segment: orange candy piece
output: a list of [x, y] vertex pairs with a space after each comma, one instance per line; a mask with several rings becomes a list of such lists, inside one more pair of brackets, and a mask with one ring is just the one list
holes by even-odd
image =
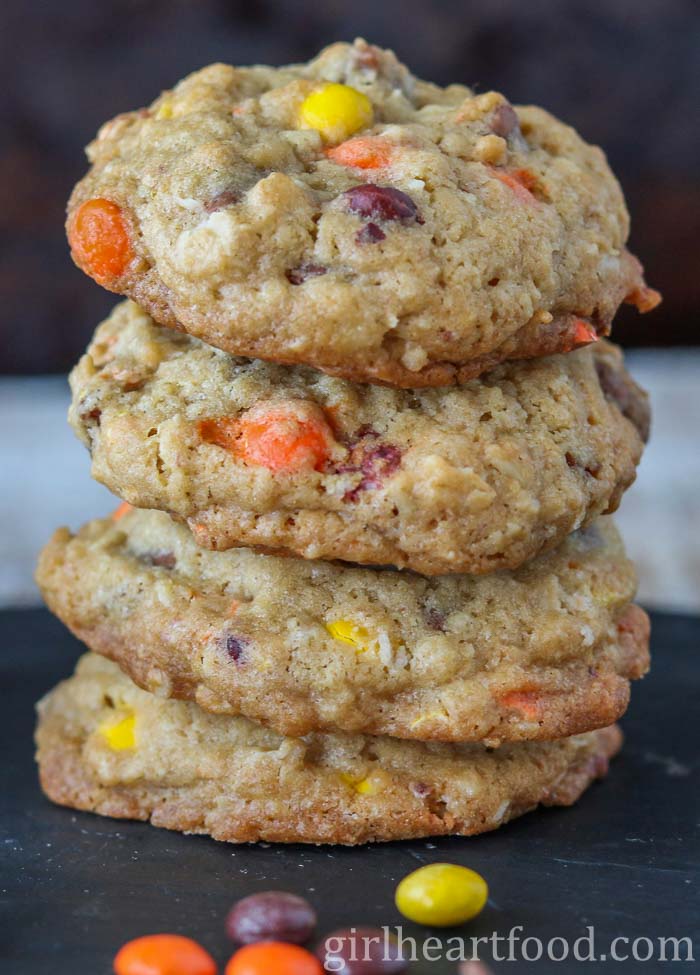
[[133, 510], [133, 505], [125, 501], [123, 501], [112, 514], [111, 517], [114, 522], [116, 522]]
[[321, 470], [328, 458], [333, 434], [320, 409], [311, 404], [300, 409], [277, 404], [262, 404], [253, 408], [239, 418], [222, 418], [200, 421], [198, 431], [203, 440], [229, 450], [246, 463], [263, 466], [274, 472], [294, 473], [306, 470]]
[[640, 313], [645, 313], [652, 310], [660, 304], [662, 300], [661, 292], [644, 284], [632, 290], [625, 298], [625, 302], [634, 305]]
[[521, 712], [527, 719], [532, 720], [536, 719], [539, 714], [541, 703], [541, 694], [533, 690], [524, 690], [520, 691], [511, 691], [498, 698], [499, 702], [504, 708], [511, 709]]
[[576, 319], [573, 326], [573, 347], [576, 348], [599, 341], [599, 337], [594, 327], [589, 323], [581, 319]]
[[192, 939], [180, 935], [164, 934], [142, 936], [126, 943], [118, 952], [114, 960], [114, 972], [118, 975], [216, 975], [217, 967], [214, 960], [205, 949]]
[[326, 150], [327, 157], [341, 165], [363, 169], [374, 169], [386, 167], [391, 163], [393, 146], [387, 140], [377, 137], [356, 137], [348, 140], [335, 147]]
[[323, 969], [319, 960], [307, 950], [293, 944], [272, 941], [250, 944], [237, 951], [230, 959], [225, 970], [225, 975], [323, 975]]
[[68, 235], [70, 246], [76, 263], [99, 283], [106, 284], [123, 275], [134, 256], [126, 223], [120, 207], [112, 201], [102, 198], [96, 198], [84, 202], [74, 214], [69, 224]]
[[537, 184], [537, 179], [533, 173], [526, 169], [521, 169], [510, 171], [501, 170], [494, 167], [489, 167], [492, 175], [510, 188], [521, 201], [530, 203], [534, 202], [533, 191]]

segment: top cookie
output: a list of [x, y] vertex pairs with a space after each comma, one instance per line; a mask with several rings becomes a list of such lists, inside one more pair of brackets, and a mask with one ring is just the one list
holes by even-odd
[[629, 226], [623, 196], [601, 152], [539, 107], [514, 107], [495, 91], [477, 95], [459, 84], [443, 88], [415, 79], [392, 53], [360, 42], [331, 45], [309, 64], [280, 68], [213, 65], [191, 75], [144, 110], [123, 114], [105, 125], [87, 151], [93, 167], [76, 188], [69, 203], [68, 230], [75, 262], [108, 289], [133, 297], [162, 324], [181, 328], [228, 352], [288, 363], [304, 363], [350, 379], [410, 387], [444, 385], [470, 378], [501, 361], [569, 350], [607, 331], [620, 301], [629, 300], [645, 311], [660, 299], [644, 285], [640, 264], [624, 249]]

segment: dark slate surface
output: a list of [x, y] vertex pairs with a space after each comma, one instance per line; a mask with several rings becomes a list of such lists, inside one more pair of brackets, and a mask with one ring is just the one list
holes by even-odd
[[[485, 936], [523, 924], [526, 936], [567, 938], [571, 944], [594, 924], [597, 952], [607, 954], [613, 937], [694, 937], [696, 959], [700, 958], [698, 807], [699, 675], [695, 655], [700, 641], [700, 618], [657, 615], [654, 621], [655, 671], [637, 689], [630, 716], [624, 722], [628, 743], [607, 781], [594, 787], [573, 810], [543, 810], [476, 840], [448, 839], [353, 849], [264, 846], [236, 847], [53, 807], [40, 794], [32, 761], [33, 702], [59, 678], [68, 674], [81, 649], [78, 643], [43, 610], [1, 613], [3, 712], [3, 784], [0, 972], [10, 975], [108, 975], [115, 951], [127, 938], [165, 929], [193, 935], [223, 962], [231, 951], [222, 932], [223, 916], [234, 899], [257, 890], [280, 888], [306, 893], [320, 911], [320, 931], [361, 923], [396, 925], [401, 919], [392, 903], [396, 881], [422, 863], [447, 860], [473, 866], [489, 880], [492, 898], [481, 917], [465, 928], [441, 935]], [[495, 972], [564, 972], [580, 970], [581, 963], [517, 962], [493, 964]], [[435, 962], [412, 965], [413, 973], [456, 972], [455, 963]], [[612, 963], [609, 959], [596, 967], [621, 973], [639, 968], [641, 962]], [[669, 966], [656, 960], [642, 966], [646, 972], [667, 971]], [[432, 933], [406, 923], [402, 933], [422, 937]]]

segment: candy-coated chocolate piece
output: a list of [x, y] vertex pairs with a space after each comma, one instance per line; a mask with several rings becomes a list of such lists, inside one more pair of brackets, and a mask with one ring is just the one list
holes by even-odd
[[355, 137], [327, 150], [326, 154], [328, 158], [341, 165], [362, 169], [373, 169], [387, 167], [391, 161], [394, 147], [386, 138], [371, 137]]
[[347, 773], [341, 773], [340, 778], [356, 792], [361, 795], [376, 795], [380, 790], [379, 783], [374, 779], [367, 777], [363, 777], [359, 779]]
[[407, 969], [408, 963], [403, 956], [397, 939], [385, 928], [353, 927], [337, 930], [326, 936], [318, 946], [316, 953], [324, 966], [324, 970], [339, 975], [397, 975]]
[[350, 620], [340, 619], [329, 623], [325, 624], [327, 630], [334, 639], [354, 647], [359, 653], [366, 652], [369, 648], [371, 638], [368, 630], [364, 627], [356, 624]]
[[484, 879], [475, 871], [459, 865], [443, 863], [433, 863], [420, 868], [405, 877], [397, 887], [395, 899], [399, 911], [410, 920], [426, 925], [445, 927], [461, 924], [475, 917], [484, 909], [488, 896], [488, 888]]
[[249, 944], [272, 939], [301, 945], [309, 939], [317, 923], [316, 913], [307, 900], [292, 893], [281, 891], [266, 891], [251, 895], [237, 902], [228, 914], [226, 921], [226, 933], [235, 941], [241, 944]]
[[277, 941], [245, 945], [233, 955], [226, 966], [225, 975], [322, 975], [322, 968], [318, 959], [308, 951], [296, 945]]
[[489, 167], [491, 174], [497, 179], [512, 190], [515, 196], [523, 203], [535, 203], [536, 199], [533, 193], [537, 183], [536, 178], [531, 172], [525, 169], [520, 169], [512, 171], [503, 170], [493, 167]]
[[116, 751], [126, 750], [134, 748], [136, 743], [135, 724], [135, 715], [132, 713], [124, 717], [115, 721], [105, 722], [99, 726], [99, 730], [111, 748]]
[[579, 319], [575, 322], [574, 333], [574, 339], [576, 347], [599, 341], [599, 337], [594, 327], [589, 322]]
[[134, 506], [127, 502], [122, 502], [114, 511], [111, 516], [113, 521], [116, 522], [118, 521], [132, 510]]
[[334, 83], [327, 83], [310, 94], [302, 103], [299, 112], [300, 126], [317, 130], [325, 141], [332, 143], [342, 142], [355, 132], [372, 124], [373, 118], [372, 104], [366, 95], [347, 85]]
[[204, 948], [192, 939], [183, 936], [171, 934], [156, 934], [141, 937], [128, 942], [118, 952], [114, 960], [114, 975], [216, 975], [217, 967], [215, 961]]
[[200, 421], [198, 428], [199, 435], [205, 441], [230, 450], [247, 463], [265, 467], [274, 472], [296, 472], [322, 469], [329, 455], [329, 448], [335, 438], [320, 409], [312, 403], [260, 403], [239, 418], [225, 417]]
[[365, 184], [348, 189], [343, 195], [349, 210], [364, 217], [406, 223], [414, 222], [423, 223], [416, 206], [411, 197], [402, 191], [393, 187]]
[[120, 207], [112, 201], [102, 198], [96, 198], [85, 201], [73, 215], [69, 223], [68, 232], [69, 241], [74, 259], [79, 266], [99, 283], [106, 284], [123, 275], [134, 256], [129, 237], [127, 226]]

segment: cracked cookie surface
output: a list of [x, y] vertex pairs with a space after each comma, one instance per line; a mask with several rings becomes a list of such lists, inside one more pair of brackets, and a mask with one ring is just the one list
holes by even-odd
[[310, 369], [235, 358], [194, 339], [157, 325], [131, 302], [119, 305], [99, 330], [72, 376], [71, 424], [92, 453], [92, 475], [135, 506], [166, 510], [188, 523], [200, 545], [220, 549], [241, 544], [316, 559], [337, 559], [366, 564], [392, 564], [432, 575], [454, 572], [484, 573], [518, 566], [603, 512], [614, 511], [625, 488], [633, 481], [649, 423], [647, 398], [626, 373], [619, 351], [605, 342], [565, 355], [505, 365], [460, 387], [410, 391], [354, 384]]
[[359, 41], [332, 45], [308, 64], [281, 68], [214, 65], [192, 74], [145, 109], [123, 114], [105, 125], [87, 151], [93, 166], [71, 196], [67, 227], [75, 262], [107, 288], [135, 299], [161, 323], [185, 330], [234, 354], [309, 365], [350, 379], [410, 387], [443, 385], [472, 378], [501, 361], [563, 352], [606, 332], [621, 301], [629, 300], [643, 310], [653, 307], [659, 296], [644, 285], [640, 264], [627, 252], [628, 218], [622, 194], [602, 152], [539, 107], [514, 107], [498, 92], [476, 95], [461, 84], [442, 88], [416, 79], [391, 53]]
[[372, 733], [419, 740], [506, 741], [558, 738], [611, 724], [625, 712], [629, 697], [629, 681], [642, 675], [648, 667], [648, 620], [642, 610], [630, 604], [637, 579], [610, 518], [603, 519], [520, 569], [477, 578], [461, 575], [428, 579], [409, 573], [274, 557], [242, 549], [214, 553], [197, 547], [187, 530], [161, 513], [135, 510], [86, 524], [75, 536], [60, 528], [41, 554], [37, 579], [49, 606], [89, 648], [115, 660], [141, 686], [164, 697], [191, 699], [208, 711], [243, 715], [291, 735], [317, 730]]
[[593, 780], [607, 774], [608, 760], [620, 749], [621, 733], [614, 727], [559, 741], [506, 746], [492, 751], [480, 745], [432, 745], [356, 735], [311, 735], [302, 739], [284, 738], [245, 719], [206, 714], [193, 704], [160, 699], [137, 688], [110, 662], [88, 654], [80, 660], [75, 676], [60, 684], [40, 702], [37, 741], [41, 785], [48, 797], [59, 804], [121, 818], [150, 820], [153, 825], [234, 842], [266, 841], [351, 844], [449, 834], [470, 835], [490, 830], [539, 805], [572, 805]]

